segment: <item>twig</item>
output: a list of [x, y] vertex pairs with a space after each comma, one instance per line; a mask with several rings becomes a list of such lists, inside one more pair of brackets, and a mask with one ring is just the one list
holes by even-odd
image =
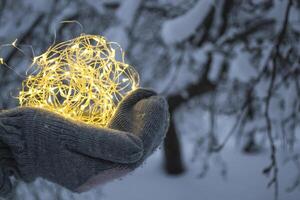
[[[274, 84], [276, 77], [277, 70], [276, 59], [279, 54], [280, 48], [280, 46], [284, 38], [285, 33], [287, 28], [289, 15], [292, 2], [293, 1], [289, 0], [285, 11], [285, 15], [282, 26], [279, 32], [275, 45], [275, 51], [272, 56], [273, 56], [273, 62], [271, 78], [270, 84], [269, 86], [265, 104], [266, 108], [265, 109], [264, 115], [266, 120], [267, 128], [267, 133], [270, 144], [271, 152], [271, 164], [263, 170], [263, 173], [268, 174], [272, 171], [273, 172], [273, 176], [268, 184], [268, 188], [269, 187], [274, 184], [274, 195], [275, 193], [274, 199], [277, 200], [278, 198], [278, 192], [279, 188], [278, 183], [278, 168], [276, 156], [276, 148], [272, 134], [272, 126], [270, 117], [269, 112], [270, 103], [272, 96], [273, 92]], [[267, 67], [268, 63], [267, 61], [266, 65]]]
[[269, 109], [270, 101], [272, 97], [272, 91], [274, 86], [274, 82], [275, 82], [277, 68], [276, 63], [273, 63], [273, 66], [271, 79], [266, 100], [266, 106], [264, 114], [266, 120], [267, 128], [267, 135], [270, 143], [271, 153], [271, 164], [263, 170], [263, 173], [268, 174], [269, 174], [272, 169], [273, 173], [273, 176], [269, 183], [268, 182], [268, 187], [269, 187], [274, 184], [275, 200], [279, 199], [278, 198], [278, 169], [276, 155], [276, 148], [272, 134], [272, 126], [270, 117], [269, 113]]

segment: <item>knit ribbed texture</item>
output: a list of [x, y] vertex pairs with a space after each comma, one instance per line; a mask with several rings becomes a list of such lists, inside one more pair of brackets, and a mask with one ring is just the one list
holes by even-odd
[[39, 176], [61, 185], [73, 191], [84, 191], [98, 183], [102, 183], [121, 176], [131, 171], [141, 164], [155, 149], [162, 141], [166, 133], [169, 122], [168, 106], [165, 99], [156, 95], [153, 91], [142, 89], [137, 89], [124, 99], [120, 104], [115, 115], [107, 128], [97, 128], [75, 121], [68, 120], [56, 114], [43, 110], [35, 108], [19, 108], [2, 112], [0, 118], [0, 192], [3, 196], [8, 194], [11, 189], [11, 185], [8, 178], [11, 174], [28, 182], [35, 180]]

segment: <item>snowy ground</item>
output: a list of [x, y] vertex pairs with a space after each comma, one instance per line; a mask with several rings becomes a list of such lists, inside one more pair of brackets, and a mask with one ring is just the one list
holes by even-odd
[[[226, 180], [221, 176], [218, 170], [212, 167], [207, 176], [201, 179], [197, 178], [197, 174], [199, 170], [194, 167], [189, 169], [185, 175], [176, 177], [171, 177], [164, 174], [161, 167], [161, 152], [158, 152], [149, 159], [146, 165], [138, 170], [132, 175], [125, 178], [121, 181], [116, 181], [103, 187], [103, 199], [108, 200], [130, 199], [131, 200], [154, 200], [152, 199], [161, 200], [171, 199], [174, 200], [197, 200], [201, 199], [210, 200], [255, 200], [265, 200], [273, 198], [273, 194], [272, 189], [266, 189], [268, 179], [262, 175], [262, 169], [269, 163], [267, 152], [257, 156], [247, 156], [243, 155], [236, 149], [230, 147], [224, 150], [223, 155], [228, 168], [228, 174]], [[279, 167], [280, 173], [279, 177], [280, 191], [280, 200], [298, 200], [300, 195], [300, 189], [288, 194], [285, 190], [293, 181], [294, 166], [289, 164]]]
[[[168, 176], [162, 171], [162, 152], [158, 151], [148, 159], [145, 165], [137, 170], [132, 174], [127, 176], [121, 180], [117, 180], [113, 182], [83, 194], [77, 195], [72, 194], [61, 188], [55, 187], [48, 182], [45, 187], [44, 181], [38, 180], [31, 187], [22, 183], [18, 190], [18, 199], [34, 199], [53, 200], [56, 192], [58, 200], [72, 199], [85, 200], [144, 200], [197, 200], [201, 199], [210, 200], [266, 200], [273, 199], [273, 190], [266, 188], [268, 180], [261, 172], [264, 167], [269, 163], [269, 156], [268, 152], [250, 156], [244, 155], [237, 149], [231, 145], [223, 150], [222, 156], [226, 163], [228, 170], [227, 178], [225, 180], [220, 174], [220, 170], [213, 164], [205, 177], [201, 179], [197, 178], [200, 168], [197, 164], [189, 164], [190, 167], [184, 175], [176, 177]], [[279, 200], [298, 200], [300, 195], [299, 188], [290, 193], [285, 191], [287, 187], [291, 185], [295, 177], [295, 167], [290, 163], [283, 165], [281, 155], [279, 158], [279, 177], [280, 193]], [[186, 148], [184, 154], [190, 155], [189, 149]], [[187, 159], [186, 162], [191, 162]]]

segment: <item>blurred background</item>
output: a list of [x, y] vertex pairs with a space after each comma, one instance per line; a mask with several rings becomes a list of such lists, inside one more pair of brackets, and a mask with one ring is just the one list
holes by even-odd
[[56, 185], [40, 179], [30, 184], [14, 181], [14, 199], [92, 199], [115, 200], [119, 199], [142, 200], [163, 200], [168, 199], [177, 200], [216, 199], [233, 200], [271, 199], [298, 200], [300, 195], [300, 156], [299, 140], [300, 82], [300, 2], [296, 0], [75, 0], [26, 0], [20, 1], [0, 0], [0, 57], [4, 61], [0, 67], [0, 108], [5, 109], [18, 106], [17, 95], [25, 76], [25, 72], [31, 64], [33, 55], [39, 55], [55, 42], [71, 39], [83, 33], [103, 35], [109, 40], [118, 42], [125, 52], [126, 61], [135, 67], [139, 73], [142, 86], [153, 88], [168, 99], [171, 116], [170, 125], [164, 144], [137, 170], [128, 176], [82, 194], [74, 194]]

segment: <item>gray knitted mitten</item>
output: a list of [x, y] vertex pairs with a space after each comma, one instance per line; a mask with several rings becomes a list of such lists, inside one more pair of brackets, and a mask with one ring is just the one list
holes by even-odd
[[140, 165], [155, 149], [162, 141], [165, 135], [169, 121], [168, 107], [164, 98], [156, 95], [153, 91], [142, 89], [137, 89], [125, 98], [120, 104], [115, 115], [107, 128], [97, 128], [78, 122], [68, 120], [56, 114], [43, 110], [35, 108], [18, 108], [0, 113], [0, 194], [3, 196], [9, 194], [11, 187], [9, 176], [13, 175], [25, 181], [30, 182], [36, 178], [41, 177], [61, 185], [73, 191], [78, 192], [85, 191], [97, 184], [105, 182], [121, 176], [131, 171]]

